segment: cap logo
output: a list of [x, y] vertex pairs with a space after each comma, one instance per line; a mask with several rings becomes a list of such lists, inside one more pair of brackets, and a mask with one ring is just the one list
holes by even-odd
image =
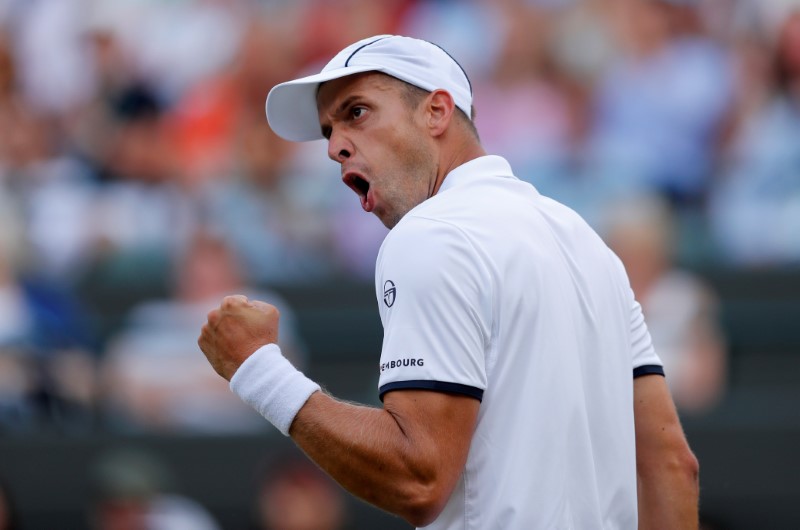
[[[473, 92], [471, 82], [466, 72], [460, 63], [446, 50], [434, 42], [424, 41], [438, 48], [443, 52], [457, 65], [464, 75], [468, 85], [471, 95]], [[359, 47], [350, 54], [344, 64], [344, 67], [348, 67], [350, 61], [359, 51], [380, 41], [393, 37], [389, 35], [374, 40], [364, 44]]]
[[364, 48], [369, 46], [384, 39], [389, 38], [389, 36], [385, 36], [374, 40], [365, 44], [364, 44], [353, 51], [347, 59], [344, 64], [345, 67], [349, 66], [349, 63], [353, 56]]

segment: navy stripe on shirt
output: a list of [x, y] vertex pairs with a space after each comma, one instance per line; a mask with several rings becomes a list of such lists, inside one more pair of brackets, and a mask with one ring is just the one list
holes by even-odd
[[484, 390], [474, 387], [456, 383], [435, 381], [431, 380], [408, 380], [388, 383], [380, 387], [379, 392], [379, 396], [382, 402], [386, 393], [394, 390], [409, 389], [418, 389], [431, 390], [449, 393], [461, 394], [476, 398], [481, 402]]
[[633, 378], [635, 378], [646, 375], [651, 375], [653, 374], [658, 375], [665, 376], [664, 370], [662, 366], [658, 365], [645, 365], [637, 367], [633, 371]]

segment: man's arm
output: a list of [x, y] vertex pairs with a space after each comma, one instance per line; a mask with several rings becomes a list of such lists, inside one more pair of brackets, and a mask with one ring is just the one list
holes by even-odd
[[340, 402], [320, 392], [313, 394], [298, 414], [290, 429], [290, 436], [315, 462], [353, 494], [389, 512], [399, 515], [415, 526], [425, 526], [437, 517], [449, 498], [464, 468], [478, 414], [479, 401], [472, 397], [422, 390], [400, 390], [386, 393], [383, 410]]
[[[396, 390], [385, 394], [383, 410], [338, 401], [318, 391], [318, 386], [291, 367], [275, 345], [269, 352], [260, 347], [277, 341], [279, 314], [274, 306], [238, 295], [226, 297], [219, 308], [211, 311], [198, 339], [199, 346], [216, 372], [227, 380], [238, 378], [237, 388], [257, 410], [296, 442], [315, 462], [352, 493], [420, 527], [432, 522], [440, 513], [450, 496], [463, 470], [477, 420], [479, 401], [472, 397], [422, 390]], [[244, 361], [257, 363], [242, 368]]]
[[677, 413], [664, 378], [659, 375], [646, 375], [634, 379], [634, 408], [638, 486], [639, 530], [668, 529], [698, 529], [699, 465], [689, 447], [680, 424]]

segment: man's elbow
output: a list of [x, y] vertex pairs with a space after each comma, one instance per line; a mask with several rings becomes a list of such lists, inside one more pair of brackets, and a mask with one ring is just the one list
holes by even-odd
[[637, 471], [639, 476], [645, 479], [661, 480], [665, 475], [674, 477], [682, 482], [695, 488], [699, 488], [699, 462], [691, 450], [687, 445], [683, 447], [661, 454], [656, 458], [647, 459], [643, 461], [639, 460], [637, 464]]
[[696, 486], [699, 484], [699, 461], [689, 447], [685, 445], [679, 450], [675, 451], [668, 457], [667, 462], [670, 471], [676, 476], [682, 477], [686, 482]]
[[409, 493], [403, 511], [401, 515], [407, 522], [416, 527], [421, 527], [426, 526], [434, 521], [441, 513], [444, 508], [449, 497], [449, 492], [446, 492], [440, 485], [430, 483], [426, 484], [418, 484], [414, 486], [413, 491]]
[[699, 489], [699, 461], [691, 450], [687, 447], [682, 458], [681, 466], [688, 478], [695, 487]]

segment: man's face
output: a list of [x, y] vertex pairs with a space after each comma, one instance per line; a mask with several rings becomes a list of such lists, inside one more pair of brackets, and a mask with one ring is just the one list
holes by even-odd
[[393, 228], [408, 211], [432, 195], [437, 172], [433, 144], [425, 126], [425, 104], [420, 105], [415, 110], [404, 97], [404, 88], [399, 82], [382, 74], [368, 73], [343, 78], [322, 84], [317, 99], [320, 124], [324, 135], [329, 141], [328, 150], [329, 158], [341, 164], [342, 181], [359, 195], [363, 209], [376, 215], [387, 228]]

